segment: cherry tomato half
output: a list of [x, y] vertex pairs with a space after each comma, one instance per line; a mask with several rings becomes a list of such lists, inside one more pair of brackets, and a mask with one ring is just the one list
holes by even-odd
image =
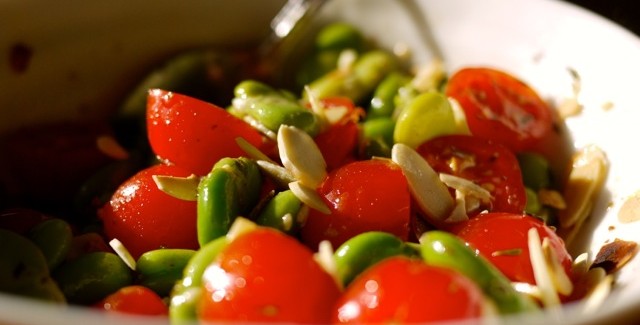
[[351, 100], [345, 97], [331, 97], [321, 99], [322, 105], [328, 110], [346, 109], [346, 111], [341, 119], [316, 136], [314, 140], [322, 153], [327, 165], [328, 170], [332, 170], [356, 159], [356, 151], [358, 144], [359, 129], [357, 124], [359, 120], [364, 113], [362, 109], [356, 108]]
[[179, 248], [194, 249], [198, 248], [196, 225], [196, 202], [177, 199], [159, 190], [152, 178], [153, 175], [161, 175], [183, 177], [189, 176], [191, 172], [176, 166], [162, 165], [154, 165], [138, 173], [122, 184], [116, 191], [109, 202], [99, 210], [99, 215], [103, 222], [105, 233], [109, 239], [118, 238], [136, 259], [143, 253], [150, 250], [162, 248]]
[[241, 137], [253, 145], [259, 148], [263, 145], [263, 138], [260, 133], [245, 122], [237, 118], [218, 106], [190, 97], [175, 93], [154, 89], [149, 92], [147, 108], [147, 130], [150, 143], [154, 153], [161, 158], [174, 164], [190, 170], [199, 175], [206, 175], [217, 161], [225, 157], [236, 157], [243, 156], [244, 152], [236, 143], [236, 138]]
[[535, 284], [535, 280], [529, 254], [528, 243], [528, 232], [530, 228], [536, 228], [541, 240], [548, 238], [553, 249], [568, 275], [571, 275], [571, 267], [572, 259], [566, 248], [562, 239], [539, 219], [527, 215], [506, 213], [488, 213], [479, 215], [456, 226], [453, 232], [476, 249], [512, 281]]
[[492, 197], [490, 206], [481, 207], [490, 211], [522, 213], [526, 204], [526, 194], [519, 165], [517, 159], [513, 153], [502, 145], [493, 141], [466, 135], [449, 135], [432, 139], [419, 146], [417, 150], [437, 172], [450, 174], [470, 180], [488, 190]]
[[334, 247], [338, 247], [348, 239], [363, 232], [376, 230], [389, 232], [404, 240], [408, 240], [409, 232], [410, 210], [410, 196], [407, 186], [406, 178], [398, 166], [386, 160], [369, 160], [352, 162], [337, 169], [330, 173], [318, 190], [331, 211], [329, 216], [315, 210], [311, 209], [306, 222], [301, 230], [302, 241], [315, 250], [323, 239], [329, 240]]
[[446, 88], [446, 95], [457, 100], [464, 110], [468, 125], [472, 134], [483, 138], [502, 142], [516, 152], [533, 148], [538, 141], [546, 136], [552, 130], [552, 115], [549, 106], [540, 98], [536, 92], [523, 82], [508, 74], [501, 71], [489, 68], [467, 68], [458, 71], [451, 76]]
[[420, 260], [414, 260], [404, 257], [390, 257], [372, 266], [359, 275], [347, 288], [338, 302], [333, 317], [333, 324], [363, 324], [384, 323], [388, 324], [421, 323], [450, 320], [479, 318], [482, 313], [484, 296], [480, 288], [468, 278], [452, 270], [428, 265]]
[[323, 270], [313, 257], [313, 253], [295, 239], [273, 229], [267, 228], [259, 228], [236, 238], [222, 251], [214, 263], [207, 268], [203, 276], [205, 291], [199, 305], [199, 316], [201, 320], [218, 322], [223, 321], [301, 323], [328, 324], [331, 311], [340, 294], [339, 288], [331, 276]]
[[163, 301], [161, 297], [152, 290], [146, 287], [137, 285], [130, 286], [124, 287], [114, 293], [108, 296], [98, 303], [95, 306], [109, 312], [116, 312], [132, 314], [147, 315], [155, 315], [159, 316], [164, 315], [168, 315], [168, 308]]

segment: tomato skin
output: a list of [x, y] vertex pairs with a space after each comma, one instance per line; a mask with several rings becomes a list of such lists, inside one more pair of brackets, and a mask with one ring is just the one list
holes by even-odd
[[344, 97], [329, 97], [320, 100], [323, 106], [328, 110], [342, 108], [346, 109], [345, 115], [338, 121], [327, 129], [317, 135], [314, 139], [321, 152], [327, 164], [327, 169], [332, 170], [356, 159], [356, 152], [358, 144], [359, 132], [358, 122], [360, 118], [364, 113], [361, 108], [356, 108], [352, 101], [348, 98]]
[[334, 324], [409, 323], [423, 323], [459, 319], [472, 319], [479, 318], [482, 314], [484, 297], [480, 288], [468, 278], [452, 270], [428, 265], [420, 260], [414, 260], [404, 257], [390, 257], [372, 266], [359, 275], [347, 288], [338, 302], [332, 320]]
[[150, 250], [162, 248], [177, 248], [194, 249], [198, 248], [196, 225], [196, 202], [183, 200], [172, 197], [158, 189], [152, 178], [153, 175], [162, 175], [184, 177], [189, 176], [191, 172], [176, 166], [164, 165], [160, 164], [152, 166], [139, 172], [123, 183], [116, 191], [109, 202], [102, 207], [98, 213], [103, 222], [106, 236], [110, 239], [118, 238], [136, 259], [143, 253]]
[[334, 247], [338, 247], [348, 239], [363, 232], [377, 230], [389, 232], [406, 241], [409, 236], [410, 210], [410, 196], [407, 186], [406, 179], [399, 167], [392, 163], [384, 160], [366, 160], [353, 162], [334, 170], [320, 186], [318, 192], [331, 211], [329, 216], [315, 210], [311, 209], [306, 222], [300, 231], [303, 242], [313, 249], [317, 249], [319, 243], [323, 240], [329, 240]]
[[222, 251], [214, 263], [208, 267], [203, 276], [203, 280], [205, 291], [199, 305], [199, 317], [201, 321], [224, 321], [299, 323], [325, 324], [329, 322], [331, 311], [340, 294], [339, 288], [331, 276], [323, 270], [313, 258], [313, 252], [293, 238], [271, 228], [258, 228], [235, 239]]
[[259, 148], [263, 145], [263, 139], [259, 132], [254, 129], [248, 124], [232, 115], [222, 108], [206, 102], [187, 96], [157, 89], [152, 89], [149, 93], [147, 107], [147, 128], [148, 136], [152, 149], [157, 156], [166, 161], [190, 170], [194, 173], [202, 176], [207, 174], [215, 163], [222, 158], [244, 156], [244, 152], [236, 143], [235, 139], [240, 136], [253, 145]]
[[161, 297], [157, 295], [154, 291], [146, 287], [137, 285], [133, 285], [122, 288], [108, 296], [98, 303], [94, 304], [98, 308], [103, 309], [108, 312], [117, 312], [130, 314], [147, 315], [155, 315], [157, 316], [168, 315], [168, 308], [164, 303]]
[[[522, 214], [502, 213], [488, 213], [479, 215], [469, 220], [461, 223], [452, 230], [454, 233], [476, 249], [512, 281], [536, 284], [529, 256], [528, 241], [528, 232], [530, 228], [536, 228], [541, 240], [547, 237], [561, 264], [570, 277], [572, 259], [566, 248], [562, 239], [549, 227], [545, 225], [541, 220], [534, 217]], [[499, 252], [508, 252], [503, 254]]]
[[456, 99], [464, 111], [468, 125], [473, 135], [483, 138], [502, 142], [511, 149], [517, 152], [531, 149], [535, 147], [536, 143], [546, 136], [552, 129], [552, 116], [551, 109], [538, 95], [534, 90], [518, 79], [504, 72], [490, 68], [465, 68], [454, 73], [450, 78], [445, 92], [447, 96]]
[[[416, 149], [427, 161], [436, 172], [450, 174], [470, 180], [488, 189], [492, 196], [490, 206], [482, 207], [490, 211], [518, 213], [523, 213], [526, 203], [526, 194], [519, 165], [516, 156], [507, 148], [496, 142], [467, 135], [449, 135], [435, 138], [422, 144]], [[461, 167], [451, 168], [456, 165]]]

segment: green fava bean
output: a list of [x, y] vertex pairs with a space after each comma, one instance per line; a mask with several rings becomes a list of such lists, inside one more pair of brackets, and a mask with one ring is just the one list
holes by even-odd
[[239, 158], [225, 158], [216, 163], [210, 173], [202, 178], [198, 186], [197, 207], [197, 229], [199, 245], [202, 246], [210, 241], [226, 234], [235, 218], [240, 215], [247, 214], [252, 207], [257, 203], [262, 183], [262, 178], [256, 162], [247, 158], [241, 157]]
[[49, 270], [52, 270], [62, 263], [70, 249], [73, 238], [71, 227], [67, 222], [61, 219], [53, 218], [42, 222], [33, 227], [28, 234], [29, 239], [41, 250], [45, 258]]
[[362, 127], [363, 133], [365, 139], [382, 139], [387, 146], [391, 147], [394, 143], [393, 141], [394, 131], [396, 126], [396, 122], [390, 118], [382, 117], [383, 118], [369, 119], [362, 123]]
[[254, 80], [245, 80], [236, 85], [234, 89], [234, 94], [235, 98], [239, 98], [243, 99], [267, 95], [276, 95], [277, 91], [270, 86], [264, 83]]
[[183, 270], [183, 278], [174, 286], [171, 297], [169, 308], [169, 313], [171, 324], [188, 324], [194, 322], [197, 318], [196, 308], [202, 291], [202, 277], [206, 269], [221, 251], [225, 248], [229, 240], [225, 237], [220, 237], [203, 246], [197, 251], [192, 256]]
[[53, 275], [60, 288], [69, 302], [76, 304], [92, 304], [123, 287], [133, 284], [131, 269], [115, 254], [107, 252], [95, 252], [80, 256], [74, 260], [63, 264], [57, 268]]
[[510, 281], [496, 268], [490, 262], [478, 255], [459, 238], [452, 234], [442, 231], [429, 231], [420, 236], [420, 248], [422, 257], [427, 264], [448, 268], [460, 272], [475, 282], [489, 298], [494, 301], [498, 310], [502, 314], [510, 314], [538, 310], [536, 303], [528, 297], [516, 291], [511, 285]]
[[316, 49], [320, 51], [341, 51], [345, 49], [353, 49], [360, 52], [364, 45], [364, 37], [360, 31], [354, 26], [350, 24], [342, 22], [335, 22], [323, 27], [317, 35], [315, 42]]
[[521, 171], [524, 185], [534, 191], [550, 187], [551, 183], [551, 172], [548, 161], [541, 155], [534, 153], [519, 153], [517, 156]]
[[337, 277], [345, 287], [359, 274], [370, 266], [388, 257], [400, 255], [411, 257], [420, 257], [419, 253], [417, 249], [395, 236], [388, 233], [376, 231], [372, 231], [357, 235], [344, 243], [335, 251], [334, 256], [336, 262], [337, 272]]
[[261, 96], [248, 99], [247, 114], [257, 120], [271, 131], [276, 132], [282, 124], [296, 127], [304, 131], [313, 136], [319, 132], [319, 124], [316, 115], [310, 110], [302, 106], [297, 102], [281, 96]]
[[275, 195], [267, 204], [256, 219], [257, 224], [278, 229], [289, 234], [293, 234], [297, 232], [301, 223], [298, 217], [298, 215], [302, 207], [302, 202], [295, 196], [291, 190], [286, 190]]
[[367, 113], [367, 119], [373, 119], [381, 117], [391, 117], [395, 109], [395, 99], [398, 94], [399, 89], [411, 81], [411, 78], [406, 74], [398, 72], [393, 72], [384, 78], [376, 88], [372, 99], [371, 100], [370, 107]]
[[0, 292], [4, 292], [34, 298], [57, 302], [64, 302], [65, 298], [57, 285], [50, 277], [47, 262], [42, 252], [34, 243], [27, 238], [11, 231], [0, 229], [0, 272]]
[[394, 141], [397, 143], [402, 143], [410, 147], [415, 148], [426, 141], [435, 137], [442, 135], [458, 133], [458, 128], [452, 108], [446, 97], [439, 93], [430, 92], [423, 93], [414, 98], [401, 112], [397, 119], [396, 126], [394, 130]]
[[159, 249], [143, 253], [136, 262], [136, 270], [138, 274], [140, 284], [153, 290], [161, 296], [168, 296], [176, 282], [182, 278], [183, 271], [191, 257], [195, 254], [195, 250], [181, 249]]

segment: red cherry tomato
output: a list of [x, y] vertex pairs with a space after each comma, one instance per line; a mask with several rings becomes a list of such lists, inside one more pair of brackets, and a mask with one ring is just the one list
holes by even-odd
[[572, 259], [567, 251], [563, 241], [556, 233], [539, 219], [527, 215], [506, 213], [488, 213], [479, 215], [456, 226], [453, 232], [479, 251], [479, 253], [490, 261], [512, 281], [536, 284], [529, 256], [528, 241], [528, 232], [530, 228], [536, 228], [541, 239], [548, 238], [553, 249], [568, 275], [570, 275]]
[[492, 197], [490, 205], [481, 207], [490, 211], [522, 213], [526, 204], [526, 194], [518, 161], [514, 154], [505, 147], [496, 142], [466, 135], [450, 135], [435, 138], [420, 145], [417, 150], [437, 172], [450, 174], [470, 180], [488, 190]]
[[196, 202], [183, 200], [172, 197], [158, 189], [152, 178], [153, 175], [162, 175], [182, 177], [190, 176], [191, 172], [176, 166], [160, 165], [154, 165], [138, 173], [122, 184], [113, 195], [111, 199], [99, 212], [99, 216], [103, 221], [105, 233], [109, 239], [118, 238], [135, 258], [147, 251], [162, 248], [181, 248], [194, 249], [198, 248], [196, 225]]
[[168, 315], [168, 309], [160, 296], [150, 289], [143, 286], [135, 285], [124, 287], [114, 293], [108, 296], [98, 303], [95, 306], [109, 312], [116, 312], [132, 314], [147, 315], [155, 315], [159, 316], [164, 315]]
[[516, 152], [533, 148], [538, 141], [546, 136], [552, 130], [552, 115], [549, 106], [540, 98], [536, 92], [523, 82], [508, 74], [501, 71], [488, 68], [466, 68], [454, 73], [449, 80], [446, 89], [446, 95], [452, 97], [458, 101], [465, 112], [466, 119], [472, 134], [479, 137], [502, 142]]
[[327, 165], [328, 170], [332, 170], [356, 159], [356, 151], [358, 143], [359, 129], [357, 124], [363, 114], [362, 109], [356, 108], [350, 99], [343, 97], [334, 97], [321, 99], [322, 104], [329, 110], [336, 109], [346, 109], [344, 116], [338, 121], [327, 129], [316, 136], [314, 140], [322, 153]]
[[302, 239], [308, 246], [315, 249], [322, 240], [328, 240], [332, 243], [333, 247], [337, 247], [350, 238], [363, 232], [376, 230], [389, 232], [404, 240], [408, 239], [409, 233], [410, 211], [410, 195], [408, 191], [406, 179], [397, 165], [385, 160], [369, 160], [352, 162], [333, 171], [321, 185], [318, 190], [331, 211], [329, 216], [315, 210], [311, 209], [306, 222], [301, 230]]
[[273, 229], [267, 228], [259, 228], [236, 238], [222, 251], [215, 262], [207, 268], [203, 276], [205, 292], [199, 306], [199, 319], [205, 321], [222, 322], [231, 321], [254, 322], [304, 323], [326, 324], [329, 322], [332, 309], [340, 294], [339, 288], [331, 276], [323, 270], [313, 258], [313, 253], [295, 239]]
[[483, 294], [480, 288], [473, 282], [464, 276], [452, 270], [428, 265], [420, 260], [412, 260], [405, 257], [390, 257], [367, 269], [354, 280], [345, 291], [338, 302], [333, 317], [333, 324], [366, 324], [381, 323], [392, 324], [415, 323], [425, 323], [439, 321], [479, 318], [482, 314], [483, 304]]
[[147, 108], [147, 130], [150, 143], [154, 153], [161, 158], [174, 164], [190, 170], [199, 175], [206, 175], [218, 160], [225, 157], [236, 157], [243, 156], [244, 152], [236, 143], [235, 138], [242, 137], [253, 145], [259, 148], [263, 145], [263, 139], [259, 132], [254, 129], [248, 124], [232, 115], [225, 110], [212, 104], [190, 97], [175, 93], [154, 89], [149, 92]]

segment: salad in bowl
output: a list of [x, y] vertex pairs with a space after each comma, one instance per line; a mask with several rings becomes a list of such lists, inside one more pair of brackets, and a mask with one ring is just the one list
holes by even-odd
[[[211, 44], [230, 45], [227, 31], [238, 22], [230, 18], [210, 37], [192, 17], [212, 4], [195, 5], [171, 17], [185, 23], [184, 34], [174, 35], [170, 26], [142, 27], [135, 18], [155, 22], [172, 8], [162, 3], [149, 12], [89, 11], [98, 17], [118, 18], [132, 30], [149, 36], [164, 33], [169, 41], [147, 47], [139, 45], [136, 34], [111, 30], [112, 23], [94, 20], [87, 29], [101, 32], [90, 42], [64, 43], [89, 52], [95, 42], [120, 54], [117, 67], [105, 64], [113, 54], [107, 51], [78, 62], [65, 75], [72, 88], [59, 83], [49, 67], [68, 60], [45, 50], [47, 42], [39, 38], [9, 39], [10, 74], [3, 83], [41, 89], [47, 80], [64, 92], [42, 92], [42, 98], [6, 99], [2, 141], [2, 211], [0, 215], [0, 279], [2, 320], [11, 323], [205, 323], [230, 322], [321, 323], [459, 323], [508, 322], [577, 324], [633, 320], [633, 311], [640, 301], [633, 289], [640, 281], [636, 276], [638, 200], [633, 160], [623, 140], [635, 137], [632, 83], [640, 67], [633, 58], [640, 50], [638, 38], [603, 19], [562, 2], [493, 0], [482, 4], [464, 0], [446, 1], [329, 1], [275, 67], [248, 60], [231, 78]], [[239, 28], [247, 42], [258, 38], [269, 18], [257, 20], [255, 29]], [[241, 2], [218, 9], [234, 13], [251, 4]], [[262, 17], [277, 10], [277, 4], [264, 4]], [[534, 12], [545, 12], [545, 22], [530, 18]], [[594, 58], [607, 58], [608, 67], [592, 63]], [[22, 114], [18, 102], [33, 107]]]

